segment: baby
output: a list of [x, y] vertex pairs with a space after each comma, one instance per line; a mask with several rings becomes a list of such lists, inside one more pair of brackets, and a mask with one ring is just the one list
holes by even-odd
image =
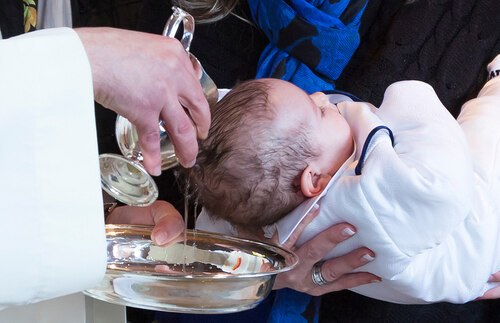
[[[319, 213], [300, 236], [299, 245], [335, 223], [347, 222], [357, 227], [358, 234], [334, 248], [327, 258], [341, 255], [364, 245], [375, 251], [376, 259], [358, 270], [371, 272], [382, 278], [382, 282], [353, 288], [357, 292], [370, 297], [393, 302], [412, 304], [445, 301], [460, 304], [474, 299], [495, 285], [487, 283], [489, 275], [500, 270], [500, 187], [500, 118], [500, 77], [491, 77], [477, 98], [465, 103], [457, 121], [450, 115], [429, 85], [416, 81], [397, 82], [389, 87], [379, 108], [364, 102], [355, 102], [346, 95], [317, 93], [309, 95], [290, 83], [273, 79], [252, 80], [235, 87], [214, 107], [212, 124], [207, 140], [203, 142], [197, 161], [199, 166], [193, 174], [201, 203], [209, 217], [202, 214], [196, 227], [211, 230], [229, 221], [233, 228], [260, 229], [273, 224], [282, 244], [314, 205], [319, 205]], [[499, 75], [500, 55], [488, 67], [491, 76]]]

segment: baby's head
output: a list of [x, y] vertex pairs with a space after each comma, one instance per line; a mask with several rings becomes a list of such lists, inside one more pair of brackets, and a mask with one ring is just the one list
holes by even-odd
[[244, 82], [236, 87], [212, 108], [212, 123], [207, 139], [201, 143], [196, 168], [192, 173], [192, 180], [197, 188], [199, 201], [211, 215], [224, 219], [235, 225], [250, 228], [258, 228], [276, 222], [307, 198], [319, 194], [326, 185], [331, 177], [351, 154], [353, 149], [352, 137], [349, 126], [333, 104], [329, 103], [325, 94], [317, 93], [310, 96], [292, 84], [278, 79], [262, 79]]

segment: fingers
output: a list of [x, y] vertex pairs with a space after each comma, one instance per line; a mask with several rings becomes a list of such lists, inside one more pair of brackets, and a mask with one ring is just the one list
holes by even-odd
[[[144, 158], [143, 163], [147, 171], [153, 175], [157, 176], [161, 174], [159, 118], [163, 120], [165, 128], [175, 149], [176, 155], [183, 167], [191, 167], [194, 165], [198, 151], [198, 138], [204, 138], [207, 136], [210, 123], [210, 111], [207, 102], [202, 93], [200, 99], [201, 87], [199, 91], [193, 90], [193, 86], [189, 86], [180, 84], [180, 88], [190, 88], [191, 92], [187, 95], [182, 92], [177, 95], [170, 94], [166, 95], [166, 101], [158, 117], [153, 114], [145, 115], [136, 121], [136, 127], [142, 154]], [[195, 88], [199, 87], [199, 83], [195, 83]]]
[[326, 281], [332, 282], [340, 278], [343, 273], [348, 273], [361, 266], [366, 264], [371, 261], [373, 261], [375, 256], [373, 252], [366, 248], [360, 248], [346, 255], [336, 258], [330, 260], [323, 263], [322, 268], [322, 274]]
[[199, 80], [188, 56], [184, 52], [178, 59], [177, 65], [178, 71], [178, 75], [175, 79], [176, 84], [166, 88], [166, 99], [160, 112], [160, 118], [163, 120], [165, 128], [175, 149], [176, 156], [183, 167], [191, 167], [194, 165], [198, 151], [198, 138], [206, 138], [210, 124], [210, 112], [208, 104], [204, 96]]
[[496, 299], [500, 298], [500, 287], [496, 287], [494, 288], [493, 288], [484, 293], [484, 295], [476, 299], [477, 300]]
[[[476, 299], [478, 300], [491, 299], [495, 299], [500, 298], [500, 286], [491, 289], [485, 292], [484, 295]], [[488, 282], [493, 283], [500, 283], [500, 271], [493, 274], [489, 277]]]
[[[137, 131], [142, 154], [144, 158], [143, 163], [147, 171], [156, 176], [161, 173], [160, 147], [159, 119], [163, 120], [165, 129], [174, 147], [176, 155], [181, 165], [185, 167], [193, 167], [198, 153], [197, 126], [188, 114], [188, 111], [181, 105], [180, 101], [184, 100], [191, 111], [197, 119], [197, 122], [204, 122], [203, 126], [208, 132], [208, 127], [210, 123], [210, 113], [203, 115], [197, 112], [205, 109], [209, 110], [205, 98], [199, 103], [203, 107], [194, 106], [192, 102], [186, 99], [188, 96], [181, 97], [180, 94], [174, 92], [165, 94], [165, 102], [160, 102], [164, 105], [158, 115], [151, 114], [148, 116], [142, 116], [142, 120], [137, 120], [136, 125]], [[186, 85], [178, 84], [183, 87], [194, 88]], [[198, 92], [192, 91], [192, 95]]]
[[355, 234], [355, 229], [353, 226], [346, 224], [338, 224], [322, 232], [312, 239], [307, 242], [295, 252], [300, 255], [301, 261], [305, 262], [311, 266], [322, 259], [329, 251], [336, 247], [337, 244], [349, 238]]
[[[190, 117], [196, 129], [197, 133], [197, 137], [200, 139], [205, 139], [208, 135], [210, 124], [211, 118], [210, 109], [207, 101], [205, 97], [197, 98], [193, 96], [186, 96], [180, 95], [179, 99], [182, 105], [186, 110]], [[198, 93], [198, 91], [195, 92]]]
[[321, 286], [312, 286], [311, 295], [320, 295], [328, 292], [340, 290], [374, 282], [380, 281], [380, 278], [370, 273], [363, 272], [353, 273], [354, 270], [374, 260], [374, 256], [373, 252], [366, 248], [359, 248], [346, 255], [326, 261], [321, 265], [321, 275], [328, 284]]
[[[500, 286], [498, 286], [493, 288], [492, 288], [485, 292], [482, 296], [477, 298], [476, 300], [496, 299], [500, 298]], [[489, 282], [500, 282], [499, 272], [497, 272], [497, 273], [491, 276]]]
[[141, 148], [141, 153], [143, 157], [143, 164], [147, 172], [155, 176], [159, 176], [161, 173], [160, 141], [159, 117], [151, 114], [142, 117], [142, 119], [138, 120], [135, 125], [139, 140], [139, 144]]
[[200, 81], [202, 73], [202, 68], [198, 60], [191, 54], [187, 54], [185, 52], [179, 58], [180, 62], [177, 63], [181, 70], [175, 80], [177, 83], [177, 99], [181, 106], [185, 109], [185, 113], [189, 116], [196, 130], [198, 139], [205, 139], [208, 134], [211, 118], [209, 105], [203, 91]]
[[170, 242], [179, 237], [184, 230], [185, 229], [185, 225], [181, 215], [171, 204], [163, 201], [160, 201], [153, 210], [152, 216], [155, 224], [155, 226], [152, 232], [152, 240], [158, 245], [163, 245]]
[[175, 149], [175, 153], [181, 165], [185, 167], [191, 167], [194, 165], [198, 151], [198, 145], [196, 133], [196, 130], [191, 120], [181, 105], [177, 102], [170, 102], [170, 105], [162, 110], [161, 117], [164, 122], [164, 126]]
[[143, 157], [143, 165], [150, 174], [157, 175], [161, 173], [159, 121], [162, 120], [175, 148], [177, 157], [183, 166], [189, 167], [194, 164], [198, 150], [197, 139], [207, 137], [210, 121], [210, 110], [200, 85], [199, 72], [194, 69], [188, 55], [181, 44], [177, 39], [156, 35], [109, 28], [105, 29], [80, 29], [81, 36], [91, 61], [96, 101], [132, 122], [136, 128]]
[[183, 231], [185, 226], [182, 218], [180, 214], [171, 204], [164, 201], [157, 201], [148, 207], [140, 207], [124, 206], [116, 208], [108, 217], [106, 223], [123, 224], [134, 224], [155, 225], [151, 234], [153, 242], [159, 245], [165, 244], [179, 237]]
[[[319, 205], [315, 204], [310, 211], [299, 224], [295, 230], [292, 233], [288, 239], [282, 246], [289, 249], [293, 249], [293, 247], [297, 241], [307, 225], [311, 223], [314, 218], [319, 214]], [[276, 231], [275, 235], [277, 236], [278, 234]]]
[[[198, 146], [197, 139], [204, 139], [208, 134], [211, 119], [209, 106], [202, 89], [199, 76], [200, 71], [195, 70], [188, 55], [185, 52], [179, 59], [178, 64], [180, 68], [179, 75], [176, 79], [175, 87], [177, 90], [174, 96], [169, 93], [165, 104], [160, 113], [162, 120], [175, 148], [176, 155], [180, 163], [185, 167], [191, 167], [194, 165], [198, 151]], [[166, 88], [169, 92], [172, 89]]]
[[277, 276], [273, 288], [278, 289], [287, 287], [313, 295], [319, 295], [381, 280], [375, 275], [364, 272], [353, 273], [353, 271], [373, 260], [375, 256], [373, 252], [366, 248], [359, 248], [343, 256], [324, 261], [315, 273], [312, 267], [317, 263], [339, 243], [347, 239], [355, 234], [355, 228], [348, 224], [343, 223], [334, 226], [324, 231], [294, 251], [299, 258], [299, 264], [293, 269]]
[[370, 273], [362, 272], [357, 273], [347, 273], [343, 274], [340, 278], [334, 281], [323, 286], [316, 286], [311, 289], [307, 293], [314, 296], [319, 296], [327, 293], [334, 292], [359, 286], [371, 283], [379, 282], [380, 278]]
[[[318, 296], [327, 293], [355, 287], [360, 285], [382, 281], [379, 277], [370, 273], [364, 272], [352, 272], [374, 259], [370, 250], [366, 248], [360, 248], [340, 257], [331, 259], [325, 262], [321, 266], [321, 275], [325, 282], [323, 286], [319, 286], [313, 281], [312, 274], [312, 266], [308, 267], [303, 275], [290, 272], [278, 275], [273, 289], [278, 289], [288, 287], [311, 295]], [[363, 257], [369, 253], [371, 257]]]
[[186, 109], [192, 120], [197, 130], [197, 137], [200, 139], [205, 139], [208, 134], [211, 118], [209, 105], [203, 92], [200, 80], [202, 72], [200, 63], [194, 56], [189, 55], [196, 78], [194, 88], [183, 87], [184, 90], [187, 90], [186, 93], [182, 92], [179, 95], [179, 101], [184, 108]]
[[106, 219], [106, 223], [111, 224], [135, 224], [152, 225], [154, 224], [153, 219], [150, 215], [150, 210], [151, 206], [145, 207], [121, 206], [115, 208], [108, 216]]
[[488, 282], [500, 282], [500, 271], [495, 273], [490, 276]]

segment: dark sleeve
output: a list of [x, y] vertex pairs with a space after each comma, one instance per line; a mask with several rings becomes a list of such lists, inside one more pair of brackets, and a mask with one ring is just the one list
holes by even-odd
[[[361, 41], [360, 46], [341, 76], [337, 83], [337, 88], [355, 94], [363, 100], [379, 106], [383, 99], [384, 92], [388, 85], [396, 81], [408, 79], [417, 79], [432, 84], [443, 103], [453, 115], [457, 116], [462, 104], [470, 98], [475, 97], [484, 83], [486, 66], [500, 51], [500, 0], [452, 0], [434, 1], [418, 0], [404, 6], [405, 0], [388, 1], [380, 0], [369, 0], [361, 25]], [[374, 322], [379, 323], [414, 322], [500, 322], [500, 300], [475, 301], [464, 304], [441, 303], [424, 305], [400, 305], [373, 299], [346, 290], [339, 292], [327, 294], [322, 297], [321, 312], [321, 322]]]
[[355, 94], [362, 99], [378, 106], [382, 100], [384, 92], [388, 85], [396, 81], [410, 79], [425, 81], [433, 86], [441, 100], [451, 113], [456, 117], [462, 104], [467, 100], [476, 96], [486, 78], [485, 67], [500, 51], [500, 20], [497, 13], [500, 12], [500, 2], [496, 0], [486, 0], [402, 1], [371, 0], [368, 5], [361, 27], [361, 44], [337, 83], [339, 89]]
[[2, 0], [0, 3], [0, 29], [2, 34], [2, 38], [5, 39], [19, 35], [24, 33], [24, 25], [23, 6], [22, 1], [16, 0]]

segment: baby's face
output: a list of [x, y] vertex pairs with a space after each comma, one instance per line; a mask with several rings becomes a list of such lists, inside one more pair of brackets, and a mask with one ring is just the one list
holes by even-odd
[[330, 103], [326, 95], [319, 92], [309, 95], [301, 89], [290, 83], [274, 79], [269, 81], [271, 85], [270, 100], [272, 104], [278, 111], [275, 123], [277, 129], [284, 129], [300, 122], [304, 122], [315, 139], [321, 150], [320, 156], [316, 162], [318, 169], [325, 173], [333, 175], [351, 154], [353, 150], [353, 142], [351, 130], [348, 124], [337, 108], [335, 104]]

